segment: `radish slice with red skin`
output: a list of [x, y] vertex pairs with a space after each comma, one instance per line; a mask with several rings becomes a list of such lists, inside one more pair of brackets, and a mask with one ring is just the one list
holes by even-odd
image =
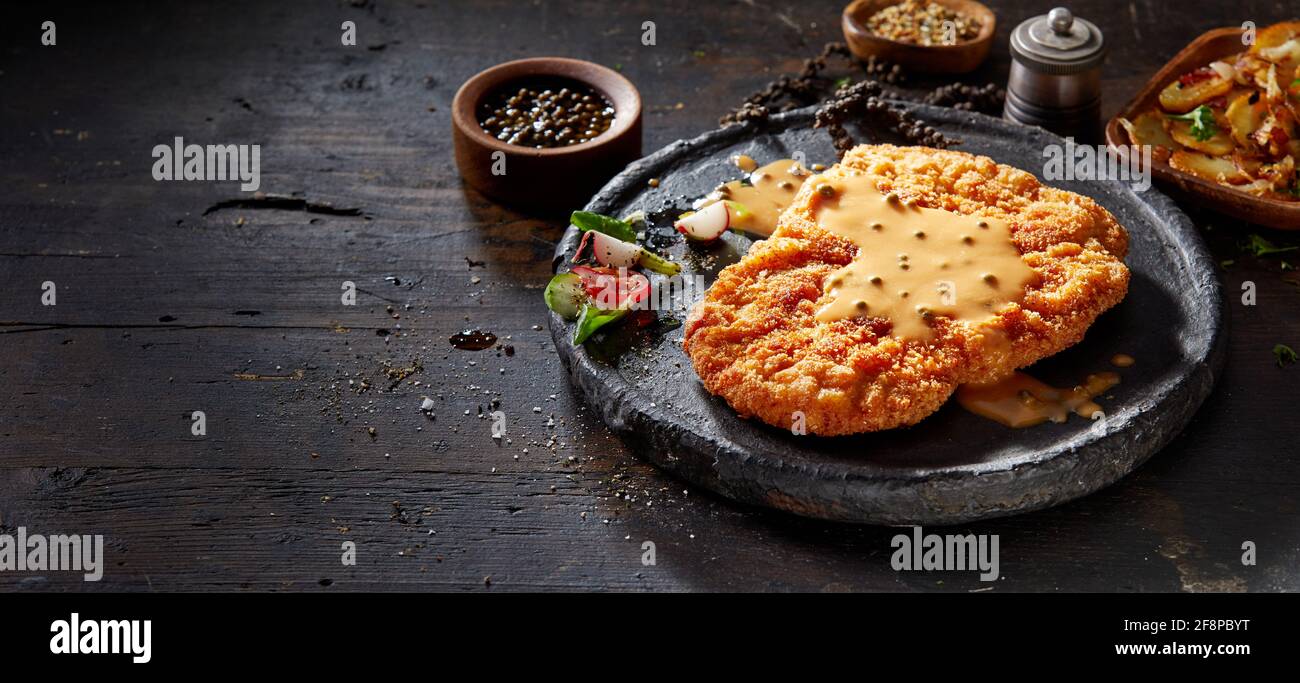
[[637, 244], [623, 241], [608, 235], [594, 231], [586, 231], [583, 236], [575, 252], [572, 262], [577, 264], [589, 243], [593, 245], [593, 255], [596, 261], [603, 266], [631, 268], [639, 266], [664, 275], [677, 275], [681, 270], [680, 266], [652, 252]]
[[591, 231], [584, 234], [584, 242], [589, 236], [593, 246], [593, 255], [597, 262], [604, 266], [629, 268], [635, 267], [639, 262], [643, 248], [634, 243], [626, 242], [602, 233]]
[[725, 202], [717, 202], [708, 205], [694, 213], [678, 219], [674, 226], [677, 230], [693, 240], [703, 242], [710, 242], [719, 238], [728, 228], [730, 224], [730, 212]]
[[592, 232], [584, 232], [582, 237], [571, 261], [571, 263], [577, 263], [580, 259], [583, 252], [591, 238]]

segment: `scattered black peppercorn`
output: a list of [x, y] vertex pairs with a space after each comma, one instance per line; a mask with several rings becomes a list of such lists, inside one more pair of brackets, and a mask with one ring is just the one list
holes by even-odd
[[908, 112], [895, 108], [881, 98], [883, 90], [880, 84], [874, 81], [863, 81], [840, 88], [832, 99], [817, 110], [814, 120], [814, 127], [827, 129], [840, 158], [854, 145], [854, 141], [843, 125], [852, 121], [860, 121], [874, 128], [895, 131], [910, 143], [939, 148], [946, 148], [959, 142], [949, 138]]
[[[719, 123], [723, 126], [752, 122], [763, 122], [772, 114], [818, 103], [824, 103], [817, 113], [815, 127], [826, 128], [840, 157], [855, 144], [844, 124], [857, 120], [880, 130], [892, 130], [911, 143], [943, 148], [957, 143], [908, 112], [896, 108], [885, 101], [883, 84], [894, 85], [905, 79], [906, 74], [900, 66], [872, 57], [862, 60], [856, 58], [843, 43], [833, 42], [825, 44], [818, 56], [805, 60], [802, 70], [795, 76], [782, 76], [746, 99], [741, 106], [722, 117]], [[992, 114], [1001, 110], [1006, 91], [991, 83], [980, 87], [954, 83], [936, 89], [920, 98], [924, 103]], [[866, 78], [853, 84], [848, 77], [833, 81], [824, 74], [832, 57], [838, 57], [861, 69]], [[894, 92], [891, 97], [907, 97]]]
[[992, 114], [999, 114], [1002, 110], [1006, 91], [992, 82], [982, 86], [973, 86], [960, 83], [952, 83], [935, 89], [922, 98], [922, 102], [933, 105], [950, 107], [954, 109]]
[[825, 77], [823, 73], [832, 57], [839, 57], [847, 63], [859, 66], [867, 77], [891, 84], [900, 82], [904, 77], [901, 66], [871, 57], [865, 61], [856, 59], [843, 42], [832, 42], [824, 45], [820, 54], [805, 61], [802, 70], [795, 76], [782, 76], [748, 98], [737, 108], [720, 119], [720, 125], [724, 126], [749, 121], [762, 121], [769, 115], [813, 104], [823, 100], [837, 87], [837, 81]]
[[866, 61], [858, 61], [863, 67], [867, 75], [878, 81], [892, 85], [897, 84], [905, 80], [905, 75], [900, 65], [888, 62], [871, 54]]

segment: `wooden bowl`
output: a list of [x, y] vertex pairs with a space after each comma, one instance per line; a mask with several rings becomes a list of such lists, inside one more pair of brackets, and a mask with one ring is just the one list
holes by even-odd
[[[464, 181], [482, 193], [498, 202], [522, 209], [563, 212], [580, 209], [603, 184], [642, 154], [642, 111], [640, 95], [631, 82], [611, 69], [589, 62], [559, 57], [540, 57], [507, 62], [482, 71], [462, 84], [452, 103], [453, 139], [456, 163]], [[478, 122], [477, 109], [484, 98], [515, 82], [551, 78], [578, 81], [603, 95], [615, 108], [615, 117], [610, 129], [590, 141], [570, 146], [540, 149], [509, 144], [485, 132]]]
[[938, 4], [978, 20], [982, 26], [976, 38], [953, 45], [924, 46], [901, 42], [877, 36], [867, 29], [867, 20], [878, 11], [892, 5], [898, 4], [900, 0], [856, 0], [843, 9], [841, 25], [848, 47], [860, 60], [873, 56], [919, 72], [959, 74], [973, 71], [985, 60], [990, 51], [996, 27], [996, 16], [987, 6], [973, 0], [933, 0]]
[[[1283, 230], [1300, 230], [1300, 203], [1259, 197], [1175, 169], [1166, 163], [1152, 161], [1152, 176], [1178, 195], [1235, 218]], [[1158, 94], [1165, 85], [1187, 72], [1216, 60], [1247, 49], [1241, 42], [1242, 28], [1228, 27], [1208, 31], [1195, 39], [1169, 61], [1143, 88], [1116, 117], [1109, 120], [1105, 130], [1107, 142], [1111, 149], [1125, 159], [1132, 141], [1118, 119], [1125, 118], [1132, 120], [1138, 115], [1152, 108], [1158, 108]]]

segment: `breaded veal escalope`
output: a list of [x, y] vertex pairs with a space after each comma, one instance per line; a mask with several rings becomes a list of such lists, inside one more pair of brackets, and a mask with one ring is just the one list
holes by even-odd
[[1040, 184], [1030, 173], [967, 153], [921, 147], [861, 145], [824, 173], [831, 180], [855, 170], [880, 177], [882, 193], [892, 191], [925, 207], [1005, 220], [1023, 260], [1038, 275], [1018, 305], [1013, 303], [987, 324], [996, 334], [967, 322], [936, 317], [931, 341], [901, 340], [889, 335], [892, 325], [887, 319], [863, 317], [819, 323], [814, 314], [825, 302], [823, 279], [855, 258], [857, 246], [820, 228], [813, 219], [814, 183], [805, 183], [770, 238], [755, 244], [741, 261], [725, 268], [687, 319], [684, 348], [707, 389], [725, 399], [739, 414], [790, 430], [795, 412], [803, 413], [807, 433], [829, 436], [882, 430], [914, 424], [941, 407], [959, 384], [995, 381], [1080, 341], [1097, 316], [1124, 299], [1130, 274], [1123, 262], [1129, 235], [1108, 211], [1089, 198]]

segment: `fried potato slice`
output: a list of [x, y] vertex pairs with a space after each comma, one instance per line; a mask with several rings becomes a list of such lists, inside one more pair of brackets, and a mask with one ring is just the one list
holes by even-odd
[[1191, 122], [1182, 120], [1173, 120], [1169, 122], [1169, 133], [1173, 140], [1183, 146], [1215, 156], [1230, 154], [1234, 148], [1234, 141], [1224, 130], [1220, 125], [1212, 136], [1204, 140], [1199, 139], [1190, 132]]
[[1254, 43], [1248, 51], [1252, 54], [1260, 54], [1269, 49], [1279, 46], [1300, 35], [1300, 21], [1286, 21], [1271, 25], [1257, 32]]
[[1164, 117], [1153, 111], [1149, 111], [1136, 117], [1132, 122], [1121, 117], [1120, 122], [1127, 132], [1133, 145], [1149, 145], [1153, 147], [1163, 147], [1172, 152], [1182, 148], [1169, 134], [1164, 125]]
[[1213, 75], [1193, 83], [1185, 85], [1181, 79], [1173, 81], [1161, 91], [1158, 97], [1161, 107], [1170, 112], [1180, 114], [1185, 113], [1215, 98], [1226, 94], [1233, 89], [1234, 81], [1222, 77], [1216, 72], [1209, 70]]
[[1170, 159], [1170, 165], [1176, 169], [1213, 182], [1236, 184], [1244, 183], [1250, 180], [1230, 159], [1209, 156], [1201, 153], [1184, 150], [1180, 150], [1172, 155]]
[[1231, 137], [1237, 144], [1247, 148], [1254, 148], [1254, 143], [1250, 136], [1260, 128], [1267, 113], [1267, 108], [1259, 95], [1253, 92], [1248, 92], [1239, 96], [1231, 102], [1225, 113], [1225, 118], [1229, 124]]

